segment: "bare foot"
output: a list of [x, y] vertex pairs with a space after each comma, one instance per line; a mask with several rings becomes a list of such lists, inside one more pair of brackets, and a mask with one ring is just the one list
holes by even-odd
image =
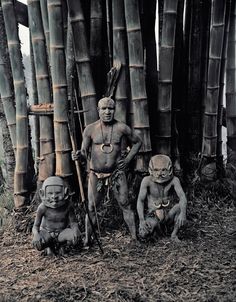
[[175, 236], [171, 236], [171, 240], [175, 243], [181, 243], [181, 241], [176, 234]]
[[55, 256], [55, 254], [52, 249], [48, 247], [49, 248], [46, 248], [44, 252], [46, 256]]

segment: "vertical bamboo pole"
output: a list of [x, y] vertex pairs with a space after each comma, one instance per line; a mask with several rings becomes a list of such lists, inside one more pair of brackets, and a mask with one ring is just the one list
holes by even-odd
[[50, 39], [49, 30], [48, 15], [47, 0], [40, 0], [40, 4], [42, 19], [45, 36], [47, 49], [48, 56], [49, 56], [50, 46]]
[[133, 115], [132, 126], [136, 134], [141, 138], [142, 142], [142, 146], [140, 151], [137, 157], [136, 166], [136, 170], [141, 171], [147, 171], [151, 150], [150, 133], [149, 120], [148, 107], [145, 83], [144, 68], [144, 59], [141, 29], [139, 11], [139, 5], [138, 1], [134, 0], [125, 0], [125, 12], [126, 26], [128, 41], [129, 63], [129, 68], [131, 87], [131, 93], [132, 107]]
[[112, 8], [113, 40], [113, 67], [118, 60], [122, 65], [118, 83], [115, 94], [116, 106], [115, 118], [120, 121], [126, 123], [127, 121], [128, 101], [128, 82], [129, 84], [127, 55], [128, 51], [127, 40], [125, 19], [124, 8], [124, 1], [114, 0], [112, 2]]
[[[30, 53], [31, 73], [31, 93], [32, 105], [37, 105], [38, 103], [38, 95], [36, 79], [35, 66], [34, 62], [34, 58], [32, 42], [32, 37], [30, 33]], [[38, 116], [34, 116], [33, 119], [34, 138], [34, 142], [35, 158], [35, 166], [37, 176], [38, 174], [38, 170], [40, 154], [40, 142], [39, 138], [40, 134], [39, 125], [39, 118]]]
[[72, 28], [73, 36], [75, 58], [77, 71], [79, 80], [79, 84], [84, 113], [85, 126], [97, 120], [98, 119], [97, 104], [95, 87], [92, 75], [91, 66], [91, 62], [89, 54], [88, 46], [86, 37], [85, 22], [80, 0], [67, 0], [69, 15]]
[[[112, 66], [112, 56], [113, 58], [112, 51], [112, 42], [111, 26], [112, 28], [111, 21], [111, 2], [110, 0], [106, 0], [106, 24], [107, 34], [108, 50], [109, 68], [113, 67]], [[123, 0], [121, 1], [120, 2], [121, 7], [123, 4], [122, 5]]]
[[2, 6], [8, 42], [8, 46], [10, 58], [13, 77], [15, 94], [16, 102], [16, 162], [14, 182], [14, 198], [15, 208], [21, 208], [25, 206], [27, 201], [26, 199], [27, 187], [26, 179], [27, 175], [28, 157], [28, 128], [27, 105], [27, 100], [23, 68], [21, 51], [20, 50], [20, 43], [18, 35], [18, 30], [15, 15], [13, 1], [11, 0], [2, 0]]
[[186, 40], [187, 56], [187, 72], [188, 76], [187, 81], [187, 90], [186, 113], [186, 121], [188, 126], [185, 128], [187, 140], [188, 138], [189, 142], [186, 146], [188, 152], [192, 152], [198, 154], [201, 150], [201, 106], [202, 84], [202, 71], [201, 60], [203, 59], [202, 54], [202, 34], [200, 26], [201, 26], [201, 1], [188, 0], [189, 7], [186, 13], [190, 15], [188, 18], [189, 22], [186, 26], [185, 31], [188, 31], [187, 42]]
[[0, 2], [0, 35], [1, 39], [0, 48], [0, 93], [4, 111], [6, 118], [14, 151], [16, 154], [16, 111], [14, 101], [14, 90], [12, 78], [12, 73], [11, 69], [7, 43], [6, 34], [3, 17], [2, 8]]
[[102, 96], [102, 79], [103, 81], [102, 72], [102, 23], [103, 19], [102, 10], [102, 1], [100, 0], [91, 0], [90, 21], [90, 46], [89, 44], [90, 50], [91, 66], [93, 74], [93, 77], [95, 85], [95, 89], [100, 99]]
[[222, 145], [223, 141], [222, 136], [223, 112], [223, 106], [224, 108], [223, 101], [224, 97], [225, 75], [226, 70], [227, 54], [228, 41], [229, 27], [230, 14], [231, 0], [226, 0], [226, 5], [225, 22], [224, 35], [223, 46], [221, 63], [220, 72], [220, 77], [219, 98], [218, 110], [217, 123], [217, 160], [219, 171], [219, 175], [221, 178], [224, 174], [224, 167], [223, 160]]
[[67, 92], [66, 73], [66, 69], [64, 41], [64, 37], [62, 23], [62, 7], [61, 0], [48, 0], [48, 13], [49, 19], [50, 41], [50, 56], [52, 75], [53, 94], [54, 106], [54, 131], [55, 141], [56, 163], [56, 175], [66, 178], [72, 175], [71, 164], [71, 149], [70, 138], [68, 128], [68, 107]]
[[236, 198], [236, 54], [236, 5], [235, 1], [232, 1], [231, 6], [230, 24], [228, 42], [227, 60], [226, 81], [226, 107], [227, 129], [227, 157], [226, 174], [232, 195]]
[[6, 117], [4, 113], [3, 104], [2, 105], [1, 94], [0, 96], [0, 132], [2, 145], [3, 153], [3, 162], [1, 162], [1, 168], [2, 172], [4, 167], [6, 173], [4, 173], [4, 183], [1, 183], [2, 186], [3, 184], [5, 189], [10, 190], [10, 194], [14, 192], [14, 179], [15, 159], [14, 152], [8, 126], [7, 123]]
[[[40, 8], [40, 0], [28, 0], [28, 10], [30, 31], [31, 31], [34, 60], [35, 69], [38, 94], [39, 99], [42, 104], [52, 103], [51, 91], [50, 90], [49, 73], [47, 61], [47, 53], [44, 34]], [[54, 175], [55, 163], [53, 127], [53, 122], [51, 116], [40, 116], [40, 155], [39, 170], [39, 174], [38, 178], [39, 182], [43, 182], [47, 178]]]
[[160, 58], [159, 60], [160, 64], [160, 68], [158, 86], [157, 118], [157, 134], [156, 147], [157, 153], [165, 154], [171, 156], [172, 130], [172, 88], [173, 66], [174, 56], [175, 34], [176, 24], [177, 8], [178, 0], [164, 0], [163, 17], [163, 21], [161, 38], [160, 53]]
[[[156, 20], [159, 21], [156, 17], [158, 1], [156, 0], [149, 1], [143, 1], [143, 9], [144, 13], [143, 18], [143, 35], [144, 45], [146, 53], [146, 85], [147, 93], [149, 108], [149, 113], [151, 137], [153, 147], [155, 147], [154, 141], [155, 137], [156, 129], [156, 118], [157, 110], [156, 106], [157, 92], [158, 73], [157, 68], [157, 48], [155, 36], [155, 24]], [[152, 151], [155, 153], [155, 150]]]
[[204, 113], [203, 141], [202, 144], [202, 155], [204, 159], [202, 163], [201, 173], [203, 177], [208, 177], [208, 175], [205, 175], [209, 167], [211, 171], [209, 176], [209, 180], [216, 178], [216, 167], [215, 163], [217, 143], [217, 122], [218, 108], [219, 90], [220, 72], [221, 60], [223, 44], [224, 30], [225, 14], [225, 1], [219, 0], [213, 0], [212, 10], [211, 17], [210, 40], [209, 47], [209, 63], [208, 67], [207, 90], [204, 103], [205, 104]]

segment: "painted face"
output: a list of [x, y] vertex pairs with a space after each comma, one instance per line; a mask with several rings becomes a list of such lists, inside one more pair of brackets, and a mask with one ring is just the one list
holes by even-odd
[[104, 98], [100, 100], [98, 104], [98, 110], [99, 116], [101, 121], [105, 123], [109, 123], [113, 121], [114, 117], [115, 109], [115, 104], [113, 100], [109, 98]]
[[40, 191], [40, 195], [43, 202], [47, 207], [54, 208], [58, 208], [62, 206], [66, 203], [67, 197], [67, 189], [64, 185], [63, 180], [59, 177], [54, 176], [46, 179], [43, 184], [42, 188]]
[[45, 189], [45, 204], [49, 207], [53, 208], [57, 208], [62, 206], [65, 204], [64, 197], [64, 189], [62, 186], [56, 185], [52, 185], [54, 186], [47, 186]]
[[165, 155], [156, 155], [151, 158], [149, 165], [149, 172], [153, 179], [153, 181], [161, 184], [166, 182], [173, 178], [173, 170], [171, 161], [169, 157]]

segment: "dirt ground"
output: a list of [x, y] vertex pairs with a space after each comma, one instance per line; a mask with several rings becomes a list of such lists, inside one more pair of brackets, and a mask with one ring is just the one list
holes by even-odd
[[228, 194], [217, 191], [200, 188], [188, 194], [189, 205], [188, 214], [188, 225], [181, 233], [182, 245], [172, 243], [167, 236], [161, 237], [150, 242], [133, 244], [123, 226], [119, 229], [108, 230], [102, 234], [101, 240], [105, 255], [101, 255], [96, 244], [89, 250], [83, 249], [74, 249], [67, 255], [63, 257], [45, 257], [31, 248], [31, 238], [30, 234], [17, 233], [6, 230], [0, 234], [0, 301], [40, 301], [44, 302], [49, 301], [134, 301], [138, 302], [145, 301], [165, 302], [170, 301], [194, 301], [223, 302], [236, 301], [236, 274], [235, 249], [236, 245], [235, 206], [233, 201]]

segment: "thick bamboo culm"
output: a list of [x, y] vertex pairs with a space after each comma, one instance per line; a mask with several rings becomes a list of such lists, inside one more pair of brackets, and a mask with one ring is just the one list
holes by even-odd
[[[111, 24], [111, 16], [110, 18], [111, 12], [111, 1], [109, 0], [105, 0], [106, 2], [106, 23], [107, 37], [108, 45], [108, 54], [109, 68], [113, 67], [112, 66], [112, 56], [113, 58], [112, 51], [112, 43]], [[120, 4], [122, 5], [123, 0], [122, 0]]]
[[67, 0], [69, 15], [73, 34], [74, 50], [77, 72], [79, 80], [79, 85], [81, 96], [84, 113], [84, 118], [85, 126], [92, 123], [98, 119], [97, 104], [96, 94], [94, 82], [92, 75], [91, 64], [88, 47], [88, 43], [86, 37], [85, 22], [80, 0]]
[[231, 6], [230, 24], [228, 40], [227, 62], [226, 81], [226, 107], [227, 129], [227, 169], [231, 170], [230, 169], [230, 165], [234, 165], [234, 178], [235, 174], [236, 167], [235, 163], [236, 153], [236, 55], [235, 57], [236, 51], [236, 6], [235, 1], [231, 1], [232, 8]]
[[[52, 103], [52, 99], [51, 94], [49, 78], [49, 71], [47, 61], [47, 52], [42, 20], [41, 16], [40, 5], [40, 0], [27, 0], [28, 5], [29, 25], [32, 38], [32, 42], [34, 59], [34, 63], [36, 75], [37, 88], [38, 94], [39, 102], [45, 104]], [[39, 170], [39, 174], [38, 178], [39, 182], [43, 182], [47, 178], [54, 175], [55, 171], [55, 157], [54, 148], [53, 121], [51, 116], [40, 116], [40, 153]]]
[[0, 94], [4, 112], [6, 117], [7, 123], [9, 130], [12, 143], [15, 154], [16, 152], [16, 113], [14, 101], [15, 100], [14, 95], [14, 90], [12, 78], [12, 74], [10, 64], [6, 35], [1, 4], [0, 5], [0, 30], [1, 30], [0, 34], [1, 38], [0, 49]]
[[202, 44], [201, 19], [201, 11], [202, 3], [199, 1], [190, 0], [192, 1], [188, 1], [188, 5], [186, 9], [187, 16], [186, 17], [185, 32], [188, 35], [185, 37], [186, 49], [187, 53], [186, 57], [187, 63], [187, 91], [186, 114], [187, 125], [186, 133], [189, 143], [186, 147], [189, 152], [193, 152], [197, 155], [201, 150], [201, 144], [202, 140], [201, 135], [201, 109], [202, 87], [202, 67], [201, 62], [203, 58], [202, 53]]
[[113, 67], [117, 62], [121, 62], [121, 70], [115, 94], [116, 107], [115, 116], [116, 119], [122, 122], [127, 123], [127, 113], [129, 108], [128, 97], [128, 83], [129, 85], [127, 54], [128, 50], [127, 39], [125, 18], [124, 9], [124, 1], [114, 0], [112, 2], [112, 20], [113, 28], [112, 26], [113, 32]]
[[27, 100], [22, 59], [20, 48], [20, 41], [19, 41], [17, 24], [14, 9], [13, 0], [2, 0], [2, 6], [5, 24], [6, 31], [11, 65], [12, 71], [15, 95], [16, 105], [16, 161], [14, 183], [14, 198], [15, 208], [21, 208], [25, 206], [27, 201], [25, 195], [27, 192], [27, 186], [26, 179], [27, 175], [28, 157], [28, 127], [27, 104]]
[[204, 103], [205, 107], [204, 114], [203, 141], [202, 152], [202, 156], [208, 158], [212, 158], [216, 157], [217, 139], [217, 122], [218, 108], [219, 92], [220, 72], [221, 60], [223, 45], [225, 14], [225, 1], [219, 0], [213, 0], [212, 8], [211, 21], [210, 33], [209, 52], [208, 75], [207, 82], [207, 90]]
[[64, 42], [64, 34], [62, 24], [62, 5], [60, 0], [49, 0], [48, 3], [49, 28], [50, 32], [50, 57], [52, 76], [54, 111], [54, 133], [55, 141], [56, 163], [56, 172], [55, 174], [64, 178], [68, 177], [72, 175], [71, 164], [71, 149], [70, 138], [68, 128], [68, 105], [67, 94], [66, 71], [65, 51]]
[[149, 158], [151, 154], [150, 129], [149, 124], [149, 120], [148, 105], [146, 91], [144, 71], [144, 57], [140, 22], [138, 1], [134, 0], [125, 0], [125, 12], [126, 26], [128, 42], [129, 64], [129, 69], [131, 88], [131, 112], [133, 113], [133, 117], [131, 121], [131, 125], [135, 133], [140, 137], [142, 142], [142, 146], [139, 153], [137, 157], [135, 169], [138, 171], [147, 171], [148, 167]]
[[103, 23], [102, 4], [102, 0], [91, 0], [90, 15], [90, 39], [89, 48], [93, 77], [95, 85], [95, 89], [98, 97], [101, 98], [103, 92], [102, 90], [103, 86], [102, 79], [103, 81], [102, 72], [102, 61], [103, 63], [102, 57], [103, 53], [102, 52], [103, 47], [102, 46], [102, 27]]
[[40, 0], [40, 4], [42, 20], [43, 24], [44, 32], [46, 41], [47, 51], [48, 56], [49, 56], [50, 46], [50, 39], [49, 28], [48, 15], [47, 0]]
[[177, 8], [178, 0], [164, 0], [163, 17], [163, 21], [161, 39], [159, 59], [160, 72], [159, 73], [158, 90], [157, 113], [157, 130], [156, 149], [157, 153], [165, 154], [171, 156], [172, 129], [172, 89], [173, 67], [174, 56], [175, 34], [176, 26]]
[[[31, 74], [31, 96], [32, 102], [31, 100], [31, 105], [37, 105], [38, 103], [38, 95], [36, 79], [35, 66], [34, 62], [34, 58], [32, 42], [32, 37], [30, 33], [30, 54]], [[33, 144], [34, 148], [34, 157], [36, 169], [36, 175], [38, 175], [38, 170], [40, 154], [40, 142], [39, 138], [40, 134], [39, 125], [39, 116], [35, 116], [33, 119], [33, 129], [31, 130], [34, 130], [34, 140]]]
[[229, 32], [230, 10], [231, 4], [231, 0], [226, 0], [225, 24], [224, 31], [224, 36], [222, 54], [221, 64], [220, 71], [220, 77], [219, 98], [218, 110], [217, 127], [217, 157], [218, 165], [221, 169], [221, 175], [223, 171], [223, 153], [222, 146], [223, 140], [222, 135], [223, 113], [223, 104], [224, 94], [225, 78], [226, 66], [227, 58], [228, 36]]
[[69, 18], [68, 19], [67, 37], [66, 48], [66, 68], [67, 86], [68, 100], [71, 100], [73, 93], [73, 77], [75, 62], [74, 52], [73, 43], [73, 36], [71, 24]]

